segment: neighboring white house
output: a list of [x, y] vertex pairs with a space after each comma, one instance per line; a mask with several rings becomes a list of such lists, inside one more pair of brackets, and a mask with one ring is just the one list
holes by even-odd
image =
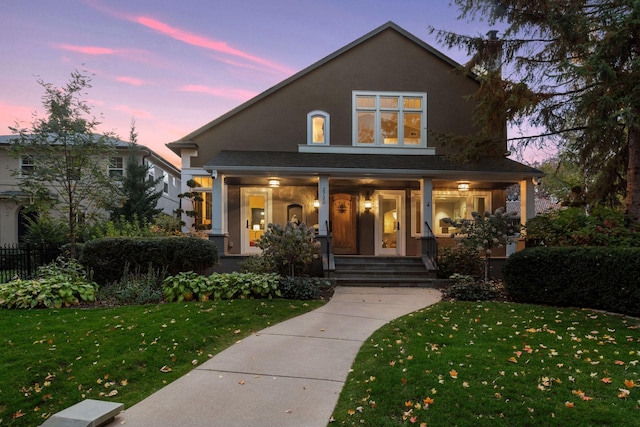
[[[16, 171], [26, 171], [35, 166], [28, 156], [17, 158], [12, 157], [7, 150], [11, 140], [17, 137], [14, 135], [2, 135], [0, 139], [0, 245], [19, 242], [24, 229], [23, 208], [33, 201], [20, 192], [19, 182], [20, 178], [12, 172]], [[149, 172], [150, 178], [156, 179], [162, 177], [157, 189], [163, 191], [157, 206], [163, 213], [174, 215], [180, 204], [179, 196], [181, 187], [181, 171], [169, 161], [145, 146], [139, 145], [140, 149], [135, 152], [136, 156], [151, 166]], [[129, 142], [120, 141], [116, 142], [116, 155], [109, 159], [108, 173], [113, 176], [122, 176], [126, 174], [127, 160], [131, 153]]]

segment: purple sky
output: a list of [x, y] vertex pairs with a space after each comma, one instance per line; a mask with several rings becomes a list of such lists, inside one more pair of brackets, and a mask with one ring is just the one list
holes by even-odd
[[86, 70], [94, 75], [91, 88], [85, 98], [102, 124], [100, 131], [114, 131], [124, 140], [128, 139], [131, 120], [135, 118], [139, 141], [178, 165], [180, 160], [163, 145], [177, 140], [247, 100], [385, 23], [392, 21], [461, 63], [468, 59], [463, 52], [446, 50], [426, 31], [429, 25], [471, 35], [484, 34], [490, 29], [486, 23], [468, 23], [456, 20], [458, 13], [446, 0], [272, 0], [265, 1], [170, 0], [10, 0], [3, 3], [0, 24], [3, 34], [0, 38], [0, 134], [10, 134], [8, 127], [18, 122], [28, 128], [34, 111], [42, 118], [41, 99], [44, 92], [37, 79], [59, 86], [66, 84], [73, 70]]

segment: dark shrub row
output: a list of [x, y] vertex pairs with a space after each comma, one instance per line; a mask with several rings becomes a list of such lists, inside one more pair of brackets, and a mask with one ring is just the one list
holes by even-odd
[[539, 247], [524, 250], [509, 256], [503, 271], [506, 290], [512, 299], [519, 302], [600, 309], [640, 317], [640, 248], [582, 247]]
[[128, 265], [131, 270], [138, 270], [143, 273], [147, 272], [149, 268], [156, 270], [166, 270], [167, 274], [172, 275], [185, 271], [194, 271], [200, 273], [204, 273], [206, 269], [215, 265], [219, 260], [217, 248], [213, 242], [207, 240], [189, 237], [143, 238], [105, 238], [92, 240], [83, 245], [80, 255], [80, 262], [89, 270], [93, 271], [94, 280], [102, 285], [116, 281], [122, 277], [124, 265]]

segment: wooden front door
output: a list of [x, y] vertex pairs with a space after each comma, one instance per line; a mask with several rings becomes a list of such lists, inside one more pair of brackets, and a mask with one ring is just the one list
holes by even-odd
[[333, 194], [330, 199], [331, 213], [332, 246], [334, 254], [343, 255], [352, 255], [357, 253], [356, 228], [356, 197], [346, 194]]

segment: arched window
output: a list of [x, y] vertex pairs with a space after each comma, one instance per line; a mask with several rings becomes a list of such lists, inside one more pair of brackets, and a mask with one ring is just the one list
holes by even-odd
[[330, 119], [329, 114], [323, 111], [315, 110], [307, 114], [307, 145], [330, 145]]

